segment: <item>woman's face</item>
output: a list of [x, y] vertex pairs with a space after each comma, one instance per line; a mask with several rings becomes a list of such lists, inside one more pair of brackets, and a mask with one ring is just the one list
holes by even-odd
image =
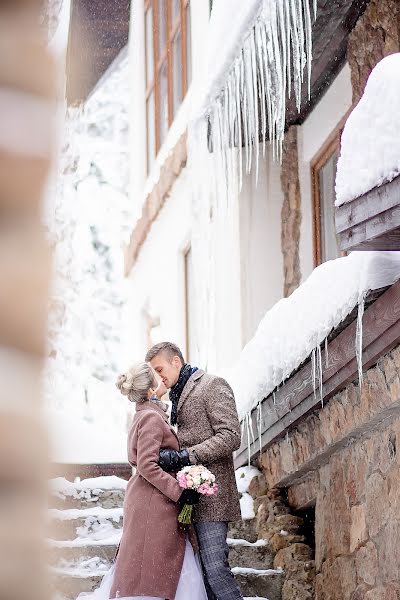
[[156, 395], [160, 400], [167, 392], [167, 389], [163, 381], [159, 375], [154, 371], [154, 376], [155, 382], [154, 387], [150, 388], [149, 393], [149, 397]]

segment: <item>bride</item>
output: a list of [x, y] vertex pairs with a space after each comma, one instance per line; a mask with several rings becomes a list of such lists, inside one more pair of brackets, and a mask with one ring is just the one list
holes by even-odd
[[157, 383], [155, 373], [147, 363], [140, 363], [118, 378], [117, 387], [128, 399], [136, 404], [136, 412], [128, 436], [128, 461], [137, 470], [128, 483], [124, 503], [123, 532], [115, 563], [103, 579], [101, 586], [94, 592], [80, 595], [78, 600], [106, 600], [117, 598], [124, 600], [207, 600], [199, 559], [195, 554], [197, 547], [194, 531], [185, 529], [177, 522], [181, 503], [193, 503], [197, 500], [190, 490], [183, 491], [179, 486], [174, 475], [163, 471], [158, 464], [160, 447], [179, 449], [179, 444], [174, 430], [170, 427], [165, 404], [159, 401], [154, 392], [162, 391]]

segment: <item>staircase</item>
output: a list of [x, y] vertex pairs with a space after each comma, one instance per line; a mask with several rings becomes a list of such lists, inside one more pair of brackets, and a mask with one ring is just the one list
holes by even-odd
[[[52, 491], [50, 505], [51, 537], [49, 541], [50, 551], [50, 563], [53, 577], [55, 592], [54, 600], [75, 600], [80, 592], [90, 592], [96, 588], [112, 563], [122, 531], [122, 510], [124, 494], [127, 482], [116, 477], [98, 477], [73, 484], [61, 478], [52, 481]], [[256, 539], [255, 519], [234, 523], [229, 530], [230, 564], [244, 596], [250, 600], [259, 599], [280, 600], [283, 581], [283, 571], [273, 569], [273, 555], [266, 541]]]

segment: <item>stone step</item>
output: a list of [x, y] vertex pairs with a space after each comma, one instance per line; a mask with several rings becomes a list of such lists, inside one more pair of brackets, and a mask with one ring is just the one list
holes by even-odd
[[[250, 600], [256, 599], [281, 600], [281, 594], [283, 582], [283, 573], [275, 570], [263, 570], [259, 571], [252, 569], [235, 569], [234, 571], [236, 580], [240, 585], [243, 595]], [[80, 593], [85, 592], [92, 592], [101, 584], [102, 575], [92, 573], [78, 575], [65, 569], [55, 574], [54, 585], [60, 600], [75, 600]]]
[[273, 565], [273, 555], [270, 547], [265, 540], [260, 540], [254, 544], [241, 540], [228, 539], [229, 551], [229, 561], [231, 568], [238, 567], [261, 569], [270, 569]]
[[61, 510], [76, 509], [89, 509], [95, 506], [107, 509], [121, 508], [123, 505], [127, 481], [116, 477], [101, 477], [79, 481], [73, 483], [62, 478], [58, 478], [50, 481], [50, 487], [49, 508]]
[[252, 597], [265, 597], [269, 600], [281, 600], [282, 594], [282, 589], [284, 581], [284, 575], [282, 571], [276, 570], [266, 570], [244, 569], [239, 567], [232, 569], [235, 576], [235, 578], [241, 589], [243, 596]]
[[107, 540], [102, 540], [97, 543], [89, 541], [83, 540], [78, 543], [69, 544], [66, 542], [54, 542], [50, 544], [49, 561], [50, 566], [66, 568], [72, 571], [78, 569], [82, 564], [96, 559], [102, 564], [105, 569], [109, 568], [115, 556], [118, 545], [117, 540], [113, 539], [108, 542]]
[[257, 542], [258, 537], [256, 527], [256, 519], [249, 519], [243, 520], [237, 522], [231, 523], [229, 528], [228, 535], [229, 538], [238, 539], [243, 539], [251, 543]]
[[80, 593], [87, 592], [85, 593], [92, 592], [99, 586], [102, 579], [102, 575], [94, 574], [85, 575], [85, 576], [74, 575], [66, 570], [63, 574], [59, 573], [54, 574], [52, 583], [58, 600], [76, 600]]
[[50, 525], [50, 531], [49, 536], [55, 540], [73, 540], [79, 537], [98, 537], [102, 535], [103, 539], [108, 531], [110, 536], [116, 530], [122, 529], [123, 517], [123, 508], [106, 509], [93, 506], [92, 508], [63, 510], [49, 509]]

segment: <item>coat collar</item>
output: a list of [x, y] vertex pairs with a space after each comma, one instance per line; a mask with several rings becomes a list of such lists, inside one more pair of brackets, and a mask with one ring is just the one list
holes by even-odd
[[198, 380], [202, 378], [205, 373], [202, 369], [198, 369], [189, 379], [184, 388], [181, 395], [178, 405], [178, 412], [182, 407], [184, 403], [190, 394], [197, 383]]
[[152, 410], [159, 413], [167, 424], [169, 424], [169, 419], [168, 414], [164, 412], [162, 408], [160, 407], [155, 403], [150, 401], [149, 401], [144, 402], [139, 404], [136, 404], [136, 412], [138, 412], [146, 410]]

